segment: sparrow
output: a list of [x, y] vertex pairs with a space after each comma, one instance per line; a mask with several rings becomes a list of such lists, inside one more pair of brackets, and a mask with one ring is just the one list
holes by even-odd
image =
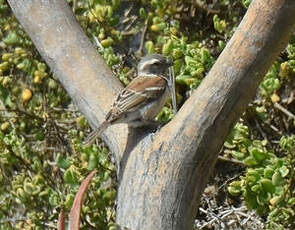
[[148, 125], [154, 123], [154, 119], [165, 105], [169, 95], [169, 80], [166, 76], [168, 68], [173, 65], [173, 62], [164, 56], [159, 54], [150, 54], [143, 57], [138, 64], [137, 69], [137, 77], [132, 80], [117, 96], [110, 110], [106, 115], [105, 120], [98, 128], [91, 132], [84, 142], [84, 144], [90, 145], [106, 129], [111, 125], [121, 123], [127, 123], [129, 127], [135, 128]]

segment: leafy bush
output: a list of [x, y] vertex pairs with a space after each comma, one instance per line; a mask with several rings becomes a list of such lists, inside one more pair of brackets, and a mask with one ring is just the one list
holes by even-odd
[[275, 226], [288, 227], [288, 225], [294, 221], [295, 216], [294, 207], [295, 203], [294, 180], [295, 169], [294, 171], [295, 136], [291, 136], [289, 137], [283, 136], [280, 143], [281, 151], [286, 153], [286, 156], [282, 157], [278, 157], [270, 150], [266, 146], [267, 142], [256, 140], [253, 141], [249, 139], [249, 133], [248, 128], [241, 123], [238, 123], [234, 128], [225, 145], [227, 149], [227, 153], [231, 154], [233, 157], [243, 161], [247, 168], [245, 175], [240, 177], [240, 179], [231, 183], [228, 188], [230, 194], [234, 196], [242, 194], [249, 208], [257, 210], [259, 214], [268, 216], [267, 221], [268, 227]]

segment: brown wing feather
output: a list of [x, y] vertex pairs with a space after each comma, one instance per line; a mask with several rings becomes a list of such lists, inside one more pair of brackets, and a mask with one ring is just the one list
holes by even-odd
[[137, 77], [119, 94], [109, 113], [107, 114], [106, 119], [107, 121], [111, 122], [121, 117], [122, 115], [132, 111], [134, 111], [143, 106], [152, 100], [157, 99], [165, 90], [167, 82], [164, 78], [160, 77]]

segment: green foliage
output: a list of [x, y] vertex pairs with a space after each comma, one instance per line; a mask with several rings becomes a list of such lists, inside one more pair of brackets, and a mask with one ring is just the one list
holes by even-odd
[[[120, 0], [89, 0], [85, 1], [79, 1], [77, 5], [74, 9], [76, 14], [76, 16], [84, 30], [91, 39], [95, 37], [99, 39], [103, 47], [109, 47], [116, 42], [121, 41], [122, 37], [120, 31], [116, 30], [116, 26], [118, 26], [119, 22], [119, 16], [116, 11], [120, 4]], [[72, 0], [68, 1], [72, 3]]]
[[[188, 89], [188, 92], [198, 87], [203, 78], [213, 65], [215, 61], [211, 53], [202, 40], [194, 36], [188, 35], [181, 30], [181, 23], [179, 19], [174, 16], [177, 14], [177, 4], [186, 4], [181, 1], [174, 1], [168, 0], [166, 1], [142, 1], [146, 9], [153, 9], [148, 12], [143, 12], [143, 8], [140, 9], [141, 15], [146, 15], [143, 17], [147, 20], [148, 28], [148, 38], [146, 39], [145, 46], [147, 53], [161, 53], [173, 59], [174, 63], [174, 70], [176, 78], [176, 84], [180, 87], [176, 87], [177, 102], [179, 103], [184, 99], [178, 89], [184, 87]], [[173, 116], [170, 103], [163, 110], [157, 120], [168, 122]]]
[[223, 33], [225, 32], [226, 28], [226, 22], [225, 20], [221, 20], [218, 16], [219, 15], [214, 15], [213, 20], [215, 30], [222, 34]]
[[[115, 187], [113, 182], [115, 174], [113, 164], [109, 161], [107, 148], [95, 146], [87, 147], [82, 146], [82, 141], [89, 126], [84, 118], [74, 107], [68, 95], [61, 85], [52, 74], [13, 15], [5, 2], [0, 1], [0, 35], [1, 39], [0, 78], [0, 211], [0, 229], [48, 229], [48, 225], [55, 226], [59, 211], [63, 208], [69, 211], [75, 195], [82, 181], [89, 172], [96, 168], [99, 172], [92, 183], [86, 199], [82, 215], [83, 229], [88, 229], [89, 223], [85, 220], [85, 216], [90, 216], [91, 223], [96, 225], [98, 229], [107, 229], [114, 221], [114, 204], [116, 193]], [[114, 67], [121, 59], [115, 54], [112, 46], [98, 50], [109, 65]], [[93, 9], [98, 3], [92, 2], [93, 8], [85, 7], [84, 12]], [[83, 17], [77, 13], [77, 17], [83, 24]], [[111, 2], [105, 4], [116, 4], [116, 0]], [[93, 39], [90, 30], [88, 34]]]
[[253, 0], [242, 0], [242, 4], [246, 7], [244, 8], [248, 8], [250, 5], [252, 1]]
[[293, 187], [294, 181], [294, 164], [295, 136], [282, 136], [280, 144], [282, 151], [287, 153], [285, 157], [278, 157], [270, 150], [266, 147], [267, 141], [251, 140], [250, 137], [248, 127], [241, 123], [237, 123], [227, 141], [225, 142], [226, 152], [236, 158], [243, 161], [247, 167], [245, 175], [240, 177], [240, 179], [231, 183], [228, 188], [229, 193], [234, 196], [237, 196], [242, 194], [249, 208], [254, 209], [262, 215], [267, 215], [268, 222], [268, 226], [287, 226], [294, 221], [295, 215], [294, 208], [295, 192]]
[[280, 89], [281, 85], [281, 83], [279, 78], [279, 74], [280, 66], [278, 62], [274, 63], [266, 75], [264, 79], [260, 85], [260, 87], [262, 90], [262, 94], [265, 96], [269, 97], [278, 90]]
[[106, 62], [110, 67], [112, 67], [116, 65], [120, 62], [120, 58], [115, 54], [113, 48], [111, 47], [106, 47], [108, 48], [103, 48], [99, 50], [100, 53]]
[[[150, 30], [155, 33], [151, 33], [151, 40], [149, 40], [145, 43], [148, 53], [152, 53], [159, 52], [171, 57], [174, 61], [174, 69], [176, 77], [176, 82], [183, 85], [187, 86], [191, 89], [196, 88], [200, 83], [202, 79], [209, 70], [214, 63], [214, 59], [207, 48], [199, 41], [195, 40], [191, 42], [188, 37], [182, 34], [179, 30], [180, 25], [177, 19], [170, 23], [166, 22], [163, 18], [157, 17], [152, 17], [151, 14], [149, 16], [153, 18], [151, 24]], [[161, 31], [161, 35], [157, 33]]]
[[[262, 215], [267, 217], [266, 229], [285, 229], [293, 225], [295, 218], [294, 205], [295, 196], [294, 185], [295, 161], [294, 163], [295, 143], [295, 135], [288, 136], [286, 135], [281, 136], [280, 145], [275, 147], [277, 155], [270, 148], [269, 142], [265, 141], [256, 140], [250, 135], [249, 128], [242, 123], [238, 123], [234, 128], [225, 145], [226, 149], [226, 153], [237, 159], [242, 160], [246, 167], [245, 175], [240, 177], [238, 181], [232, 182], [228, 188], [229, 193], [234, 196], [242, 195], [244, 198], [249, 208], [254, 209]], [[287, 48], [288, 59], [283, 61], [278, 61], [273, 64], [260, 85], [260, 97], [265, 101], [277, 102], [281, 100], [280, 95], [285, 95], [279, 92], [285, 90], [291, 79], [294, 75], [294, 49], [294, 39], [292, 39]], [[272, 123], [271, 106], [268, 102], [254, 107], [257, 117], [267, 123]]]
[[[250, 126], [242, 123], [237, 123], [224, 145], [226, 148], [225, 153], [243, 162], [246, 167], [246, 173], [237, 180], [231, 183], [228, 188], [229, 193], [234, 196], [242, 195], [246, 202], [249, 208], [254, 209], [261, 215], [267, 218], [266, 229], [284, 229], [293, 225], [295, 217], [294, 208], [294, 201], [295, 197], [294, 186], [294, 155], [295, 151], [294, 146], [294, 135], [288, 136], [288, 132], [282, 131], [283, 135], [281, 137], [280, 145], [271, 145], [265, 140], [258, 140], [249, 129]], [[260, 85], [260, 89], [257, 96], [256, 102], [252, 106], [258, 123], [272, 124], [279, 125], [278, 120], [285, 117], [278, 118], [273, 112], [273, 103], [280, 102], [282, 96], [286, 98], [286, 90], [289, 90], [288, 86], [295, 72], [294, 50], [294, 38], [292, 38], [287, 48], [288, 59], [276, 61], [271, 67]], [[291, 127], [295, 125], [290, 121]]]

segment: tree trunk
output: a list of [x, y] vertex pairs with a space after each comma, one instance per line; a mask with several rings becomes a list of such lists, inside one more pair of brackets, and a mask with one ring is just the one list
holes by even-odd
[[[127, 227], [133, 230], [170, 229], [192, 229], [200, 198], [217, 158], [218, 152], [235, 122], [255, 95], [259, 83], [278, 54], [287, 44], [290, 33], [295, 24], [295, 0], [254, 0], [234, 35], [200, 86], [186, 102], [173, 120], [156, 133], [152, 134], [145, 130], [132, 130], [128, 140], [128, 132], [125, 125], [117, 125], [107, 130], [102, 138], [108, 145], [116, 158], [118, 170], [120, 165], [118, 196], [117, 223], [122, 227]], [[93, 126], [97, 126], [101, 123], [115, 96], [121, 88], [120, 83], [113, 76], [84, 34], [65, 1], [59, 0], [44, 1], [36, 0], [27, 1], [19, 0], [8, 0], [16, 16], [32, 39], [42, 56], [56, 74], [75, 102]]]

